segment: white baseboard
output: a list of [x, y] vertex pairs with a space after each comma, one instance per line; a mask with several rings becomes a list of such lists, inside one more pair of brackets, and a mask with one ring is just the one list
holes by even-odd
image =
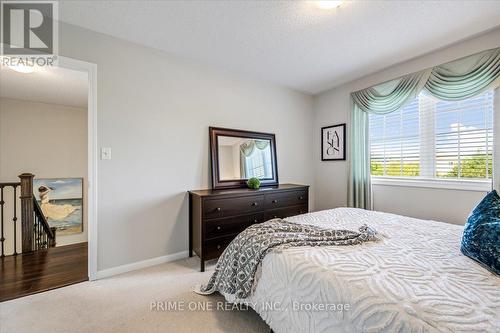
[[188, 251], [183, 251], [177, 253], [149, 259], [129, 264], [119, 266], [111, 268], [98, 271], [96, 275], [96, 279], [101, 279], [124, 273], [144, 268], [161, 264], [181, 259], [188, 257]]

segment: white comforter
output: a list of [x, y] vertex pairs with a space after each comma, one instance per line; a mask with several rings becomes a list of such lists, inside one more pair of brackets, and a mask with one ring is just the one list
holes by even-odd
[[470, 259], [461, 254], [459, 249], [463, 227], [432, 221], [428, 221], [384, 213], [345, 208], [339, 208], [288, 218], [289, 221], [335, 228], [344, 228], [355, 230], [364, 223], [381, 233], [381, 241], [352, 246], [339, 246], [315, 248], [308, 247], [287, 249], [280, 253], [271, 253], [264, 258], [255, 291], [248, 302], [277, 333], [288, 332], [500, 332], [500, 278], [489, 272]]

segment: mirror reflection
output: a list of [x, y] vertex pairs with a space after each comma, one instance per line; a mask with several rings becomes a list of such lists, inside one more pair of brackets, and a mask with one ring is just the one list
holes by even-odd
[[223, 136], [217, 136], [220, 180], [248, 179], [254, 177], [261, 179], [268, 179], [273, 178], [273, 173], [270, 140], [259, 140], [250, 138]]

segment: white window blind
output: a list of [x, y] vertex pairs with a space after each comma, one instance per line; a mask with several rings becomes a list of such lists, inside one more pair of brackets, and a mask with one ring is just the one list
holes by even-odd
[[398, 111], [385, 115], [370, 114], [369, 121], [369, 128], [371, 163], [371, 172], [373, 176], [459, 179], [490, 179], [492, 174], [493, 112], [494, 94], [492, 90], [477, 96], [466, 100], [455, 102], [437, 100], [423, 92], [412, 102]]
[[268, 150], [254, 149], [253, 153], [248, 157], [247, 156], [246, 160], [248, 171], [247, 178], [255, 177], [261, 179], [265, 179], [265, 175], [272, 175], [272, 167], [270, 154]]

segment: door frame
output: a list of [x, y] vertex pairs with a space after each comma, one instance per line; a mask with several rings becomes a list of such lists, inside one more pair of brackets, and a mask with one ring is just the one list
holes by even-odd
[[88, 153], [87, 162], [88, 166], [87, 183], [87, 208], [88, 230], [87, 234], [88, 248], [88, 276], [90, 281], [97, 279], [98, 256], [97, 250], [98, 232], [97, 207], [98, 203], [97, 198], [97, 163], [98, 159], [97, 136], [97, 65], [95, 64], [67, 57], [58, 56], [57, 68], [59, 67], [88, 73], [88, 96], [87, 119], [87, 141]]

